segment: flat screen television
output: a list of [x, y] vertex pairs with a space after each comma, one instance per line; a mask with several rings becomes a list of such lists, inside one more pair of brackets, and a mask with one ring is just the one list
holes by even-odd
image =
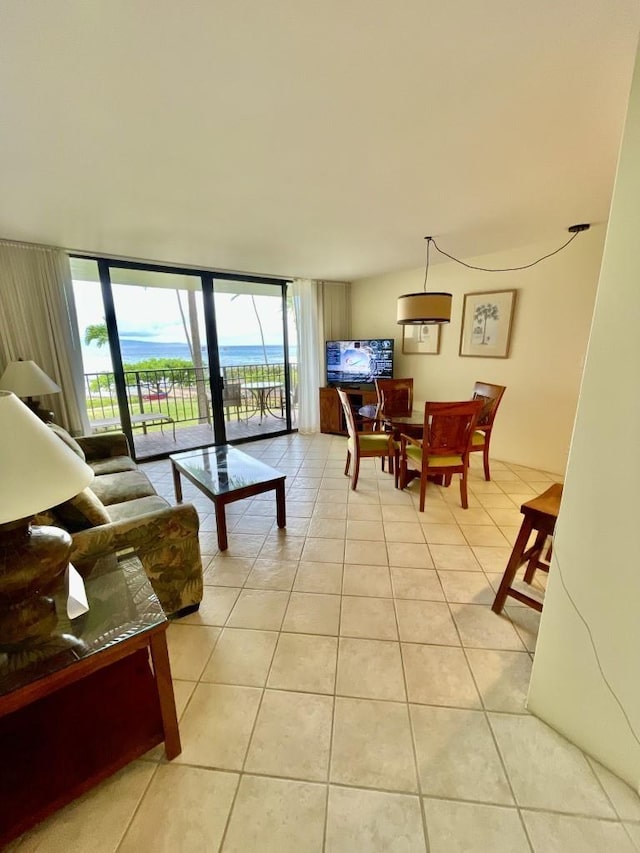
[[372, 384], [376, 378], [393, 378], [394, 339], [335, 340], [326, 342], [326, 372], [328, 385], [349, 385]]

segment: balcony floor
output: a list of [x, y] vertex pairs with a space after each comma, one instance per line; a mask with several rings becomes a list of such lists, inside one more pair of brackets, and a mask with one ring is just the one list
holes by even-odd
[[[149, 428], [146, 434], [137, 428], [134, 433], [135, 456], [139, 460], [174, 453], [213, 443], [213, 430], [209, 424], [182, 425], [178, 422], [175, 426], [175, 442], [171, 424], [165, 424], [162, 430], [158, 427]], [[251, 417], [246, 421], [236, 420], [226, 421], [226, 432], [228, 441], [235, 441], [240, 439], [263, 438], [286, 429], [286, 420], [266, 414], [261, 423], [257, 416]]]

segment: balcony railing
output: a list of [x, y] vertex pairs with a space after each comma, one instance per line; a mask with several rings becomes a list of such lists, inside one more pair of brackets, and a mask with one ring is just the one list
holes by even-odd
[[[211, 403], [207, 368], [166, 368], [147, 370], [124, 370], [124, 376], [129, 412], [135, 420], [133, 425], [144, 430], [159, 428], [162, 423], [171, 422], [174, 426], [182, 424], [203, 424], [212, 422]], [[224, 382], [223, 401], [225, 421], [246, 421], [256, 415], [260, 420], [269, 415], [284, 419], [286, 415], [285, 376], [284, 363], [227, 366], [221, 369]], [[84, 373], [86, 403], [89, 420], [95, 429], [116, 430], [120, 427], [114, 372]], [[290, 381], [293, 406], [297, 398], [297, 364], [290, 366]]]

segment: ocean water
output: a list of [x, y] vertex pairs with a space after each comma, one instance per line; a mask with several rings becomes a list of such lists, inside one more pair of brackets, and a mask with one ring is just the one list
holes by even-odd
[[[191, 356], [187, 344], [179, 342], [155, 342], [122, 338], [120, 342], [122, 357], [125, 364], [153, 358], [177, 358], [190, 360]], [[242, 345], [240, 346], [223, 346], [219, 348], [221, 366], [265, 364], [265, 350], [269, 364], [284, 363], [284, 351], [282, 346], [267, 345], [263, 351], [262, 346]], [[82, 346], [82, 354], [85, 373], [90, 373], [111, 370], [111, 361], [108, 347], [98, 348], [93, 344], [89, 346]], [[290, 359], [294, 364], [297, 360], [295, 347], [290, 347]], [[206, 364], [206, 348], [202, 347], [203, 358]]]

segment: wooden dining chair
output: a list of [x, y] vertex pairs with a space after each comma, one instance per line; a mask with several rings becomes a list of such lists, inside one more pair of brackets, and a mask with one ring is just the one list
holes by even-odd
[[460, 474], [460, 491], [462, 508], [468, 508], [467, 476], [472, 435], [483, 405], [482, 400], [473, 401], [426, 403], [425, 408], [422, 439], [417, 439], [405, 434], [401, 434], [399, 487], [403, 490], [410, 480], [409, 471], [415, 471], [420, 477], [420, 496], [419, 511], [424, 511], [427, 483], [429, 476], [443, 476], [448, 485], [453, 474]]
[[360, 459], [364, 457], [388, 457], [390, 470], [393, 474], [394, 456], [394, 445], [392, 433], [377, 431], [361, 431], [357, 430], [353, 413], [349, 401], [348, 395], [340, 389], [336, 389], [343, 409], [348, 432], [346, 464], [344, 474], [349, 475], [350, 465], [353, 458], [353, 469], [351, 475], [351, 489], [355, 491], [359, 475]]
[[413, 378], [387, 379], [377, 379], [375, 381], [375, 385], [379, 410], [389, 415], [403, 416], [411, 414], [413, 406]]
[[[389, 418], [395, 416], [406, 416], [411, 414], [413, 407], [413, 378], [387, 379], [380, 379], [376, 378], [375, 383], [378, 409], [377, 413], [381, 427], [385, 429], [385, 416]], [[398, 440], [395, 445], [395, 453], [396, 463], [399, 456], [400, 444]], [[398, 469], [396, 464], [395, 470], [396, 486], [398, 483]], [[381, 467], [384, 471], [384, 456], [381, 461]]]
[[490, 481], [490, 469], [489, 465], [491, 436], [496, 414], [507, 386], [491, 384], [477, 381], [474, 386], [472, 400], [480, 400], [482, 404], [482, 409], [473, 434], [470, 452], [483, 451], [484, 472], [485, 480]]

